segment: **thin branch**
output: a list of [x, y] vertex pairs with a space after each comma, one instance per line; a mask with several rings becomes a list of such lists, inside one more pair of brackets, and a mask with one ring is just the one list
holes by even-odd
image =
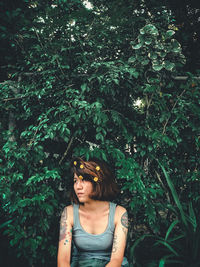
[[3, 101], [7, 101], [16, 100], [28, 97], [29, 96], [18, 96], [20, 97], [16, 97], [3, 99]]
[[[188, 79], [190, 77], [186, 76], [172, 76], [173, 79], [176, 80], [184, 81]], [[197, 77], [192, 77], [195, 79], [200, 80], [200, 77], [196, 76]]]
[[60, 65], [60, 63], [58, 59], [56, 57], [56, 61], [60, 70], [64, 77], [65, 77], [65, 74], [62, 69]]
[[146, 114], [146, 120], [148, 118], [149, 114], [149, 108], [152, 102], [153, 98], [153, 94], [154, 95], [153, 93], [148, 100], [148, 96], [146, 94], [146, 101], [147, 105]]
[[40, 125], [41, 125], [42, 119], [39, 121], [39, 123], [33, 137], [28, 144], [29, 148], [31, 146], [35, 139], [37, 133]]
[[21, 50], [25, 53], [25, 49], [24, 49], [23, 45], [21, 45], [19, 41], [15, 38], [16, 39], [14, 39]]
[[128, 119], [123, 115], [123, 114], [116, 110], [110, 109], [105, 109], [107, 110], [103, 110], [101, 111], [105, 113], [106, 112], [112, 112], [110, 113], [114, 112], [117, 113], [126, 120]]
[[[186, 90], [182, 90], [184, 91], [178, 96], [176, 101], [171, 110], [170, 113], [173, 111], [177, 104], [182, 95], [184, 94]], [[162, 134], [164, 135], [166, 131], [166, 128], [171, 116], [169, 116], [164, 125]]]
[[67, 87], [63, 89], [65, 90], [69, 89], [68, 88], [73, 86], [74, 85], [76, 84], [69, 84], [71, 85], [67, 85]]
[[[41, 39], [38, 33], [37, 34], [37, 30], [34, 26], [35, 33], [40, 44], [45, 53], [48, 54], [48, 53], [45, 47], [42, 43]], [[58, 66], [64, 76], [62, 69], [61, 69], [59, 64], [57, 60], [57, 62]], [[55, 74], [56, 78], [59, 80], [61, 79]]]
[[91, 24], [89, 29], [88, 30], [86, 34], [86, 39], [85, 37], [86, 40], [89, 39], [89, 38], [91, 34], [90, 35], [91, 31], [90, 29], [92, 28], [92, 27], [96, 19], [97, 18], [94, 18]]
[[40, 44], [44, 51], [47, 52], [42, 43], [40, 39], [40, 37], [38, 33], [37, 34], [37, 30], [34, 26], [35, 33]]
[[72, 136], [68, 144], [67, 148], [62, 157], [60, 161], [59, 160], [59, 165], [60, 165], [66, 156], [74, 140], [74, 136]]
[[[13, 83], [14, 84], [18, 84], [17, 83], [16, 81], [6, 80], [8, 81], [1, 82], [0, 85], [7, 85], [5, 84], [12, 85], [14, 87]], [[17, 88], [17, 87], [16, 86], [16, 88]]]

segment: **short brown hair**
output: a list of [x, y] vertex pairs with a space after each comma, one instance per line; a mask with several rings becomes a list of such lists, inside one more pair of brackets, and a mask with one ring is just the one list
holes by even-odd
[[[78, 176], [82, 176], [84, 180], [88, 180], [88, 181], [92, 182], [93, 188], [93, 193], [90, 197], [95, 200], [110, 201], [112, 201], [116, 196], [119, 190], [116, 181], [114, 174], [109, 167], [107, 163], [96, 158], [93, 158], [87, 161], [82, 158], [73, 158], [71, 162], [71, 165], [72, 175], [76, 174]], [[79, 203], [79, 201], [76, 195], [73, 187], [72, 186], [71, 198], [72, 202], [77, 203], [75, 204]], [[98, 181], [95, 182], [93, 179], [97, 177]]]

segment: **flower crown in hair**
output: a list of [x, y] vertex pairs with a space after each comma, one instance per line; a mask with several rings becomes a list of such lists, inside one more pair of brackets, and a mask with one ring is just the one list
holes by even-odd
[[[98, 182], [99, 180], [99, 179], [96, 175], [93, 179], [94, 182]], [[80, 164], [79, 168], [82, 169], [84, 168], [84, 165], [82, 164]], [[96, 166], [96, 170], [99, 171], [100, 171], [100, 166]], [[74, 166], [77, 166], [77, 161], [74, 161]], [[79, 179], [81, 179], [82, 181], [83, 177], [82, 174], [81, 176], [80, 174]]]

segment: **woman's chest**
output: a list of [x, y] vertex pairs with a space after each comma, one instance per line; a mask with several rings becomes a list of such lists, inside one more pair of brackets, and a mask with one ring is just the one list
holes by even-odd
[[107, 211], [106, 213], [98, 214], [93, 214], [95, 215], [89, 214], [81, 214], [79, 215], [80, 223], [82, 227], [86, 232], [94, 235], [98, 235], [104, 233], [107, 228], [109, 221], [109, 214]]

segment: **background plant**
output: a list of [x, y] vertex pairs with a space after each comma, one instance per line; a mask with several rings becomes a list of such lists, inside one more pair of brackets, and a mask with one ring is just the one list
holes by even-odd
[[[166, 162], [167, 169], [182, 205], [185, 206], [190, 201], [196, 214], [199, 210], [199, 81], [191, 73], [186, 71], [187, 62], [177, 38], [181, 40], [182, 27], [177, 26], [176, 17], [176, 9], [172, 9], [169, 2], [164, 6], [149, 5], [150, 1], [126, 1], [102, 1], [90, 1], [92, 7], [88, 8], [85, 2], [75, 0], [71, 1], [16, 1], [15, 4], [1, 3], [4, 14], [1, 19], [1, 38], [4, 45], [0, 48], [2, 52], [0, 112], [1, 116], [0, 129], [1, 142], [0, 163], [2, 228], [10, 244], [18, 256], [27, 261], [26, 266], [55, 266], [58, 235], [58, 225], [60, 213], [63, 207], [69, 203], [69, 161], [73, 155], [96, 156], [110, 162], [116, 172], [124, 197], [118, 201], [129, 209], [131, 225], [127, 255], [132, 259], [130, 249], [139, 229], [163, 237], [174, 219], [167, 207], [176, 205], [162, 170], [156, 159]], [[173, 79], [177, 75], [184, 75], [188, 78], [183, 83]]]
[[[137, 266], [158, 266], [158, 262], [160, 266], [199, 266], [199, 262], [200, 260], [198, 250], [199, 252], [200, 238], [200, 224], [198, 216], [192, 206], [192, 202], [187, 203], [189, 204], [182, 205], [172, 181], [169, 176], [163, 164], [159, 163], [160, 166], [163, 171], [167, 183], [170, 189], [173, 199], [177, 206], [168, 205], [168, 210], [173, 218], [170, 225], [165, 234], [165, 236], [145, 234], [140, 237], [134, 244], [131, 248], [132, 253], [135, 257], [137, 262]], [[139, 252], [142, 248], [145, 243], [153, 246], [146, 247], [151, 255], [146, 258], [142, 258]]]

